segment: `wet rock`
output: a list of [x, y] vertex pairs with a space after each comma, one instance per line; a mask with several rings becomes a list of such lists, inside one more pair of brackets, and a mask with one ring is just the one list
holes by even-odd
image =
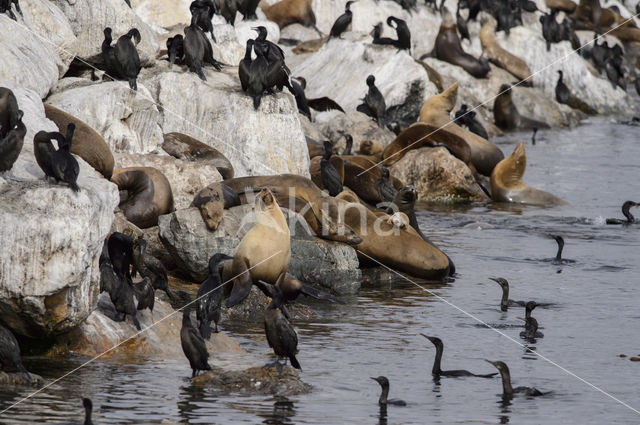
[[445, 147], [423, 148], [409, 151], [403, 158], [391, 167], [392, 174], [408, 184], [414, 185], [418, 192], [418, 200], [422, 201], [453, 202], [483, 201], [489, 199], [476, 182], [471, 170], [461, 161], [450, 154]]
[[4, 322], [14, 333], [34, 338], [60, 334], [76, 327], [92, 312], [97, 296], [97, 286], [92, 286], [99, 280], [98, 259], [105, 237], [112, 223], [114, 210], [119, 200], [116, 186], [106, 180], [81, 158], [76, 157], [80, 167], [78, 182], [81, 191], [74, 194], [67, 185], [47, 183], [44, 179], [44, 174], [36, 163], [33, 151], [33, 134], [39, 130], [56, 131], [56, 125], [45, 118], [43, 105], [34, 91], [20, 89], [15, 91], [20, 106], [25, 112], [25, 122], [29, 130], [21, 153], [13, 168], [0, 176], [0, 191], [3, 201], [0, 207], [0, 227], [11, 231], [0, 232], [0, 290], [0, 312]]
[[173, 193], [174, 205], [176, 209], [183, 209], [189, 207], [196, 193], [211, 183], [222, 181], [222, 178], [215, 166], [202, 162], [193, 162], [181, 160], [168, 155], [150, 154], [115, 154], [115, 168], [121, 168], [139, 166], [153, 167], [162, 171], [169, 181]]
[[231, 68], [222, 73], [204, 69], [208, 82], [203, 82], [195, 74], [182, 71], [166, 72], [156, 70], [143, 76], [144, 84], [149, 87], [162, 112], [161, 125], [164, 133], [177, 132], [189, 135], [217, 149], [225, 155], [233, 165], [237, 177], [260, 174], [294, 173], [308, 176], [309, 159], [304, 136], [293, 97], [285, 92], [263, 97], [259, 111], [254, 110], [251, 98], [241, 92], [236, 68]]
[[[217, 252], [232, 255], [241, 239], [254, 225], [255, 219], [251, 205], [242, 205], [225, 211], [224, 217], [215, 232], [210, 232], [206, 227], [197, 208], [181, 210], [159, 218], [160, 238], [176, 261], [180, 270], [195, 281], [203, 281], [207, 275], [207, 266], [210, 256]], [[353, 293], [358, 291], [359, 285], [358, 261], [354, 249], [343, 244], [318, 240], [311, 233], [302, 217], [283, 208], [292, 234], [291, 244], [292, 256], [289, 270], [298, 280], [311, 282], [340, 293]]]
[[214, 387], [218, 390], [225, 393], [234, 393], [277, 396], [288, 396], [306, 393], [311, 391], [311, 386], [305, 383], [301, 380], [297, 371], [290, 367], [285, 367], [281, 374], [278, 371], [275, 366], [266, 368], [262, 367], [254, 367], [241, 371], [228, 371], [215, 368], [211, 371], [198, 376], [192, 379], [193, 384]]
[[150, 64], [156, 57], [159, 47], [156, 41], [156, 33], [146, 24], [121, 0], [53, 0], [52, 2], [63, 12], [70, 24], [77, 38], [76, 55], [86, 61], [96, 64], [103, 64], [101, 52], [101, 45], [104, 38], [103, 29], [111, 26], [115, 42], [119, 36], [126, 34], [131, 28], [137, 28], [141, 34], [141, 42], [136, 46], [142, 65]]
[[5, 388], [9, 386], [39, 386], [43, 384], [44, 380], [38, 375], [31, 373], [29, 373], [30, 380], [25, 376], [19, 373], [7, 373], [0, 370], [0, 386], [3, 386]]
[[[357, 152], [362, 141], [369, 140], [376, 140], [386, 146], [392, 142], [395, 138], [395, 134], [386, 128], [380, 128], [376, 122], [366, 115], [359, 112], [349, 112], [345, 114], [335, 111], [321, 113], [316, 116], [316, 121], [315, 125], [323, 135], [325, 139], [336, 141], [340, 140], [344, 134], [350, 134], [353, 138], [353, 143], [352, 152]], [[341, 144], [338, 148], [344, 148], [344, 143]]]
[[148, 91], [138, 79], [138, 93], [131, 91], [127, 83], [122, 81], [112, 82], [102, 82], [84, 86], [75, 87], [54, 94], [47, 99], [48, 103], [80, 119], [101, 134], [113, 152], [136, 153], [147, 153], [152, 151], [163, 142], [163, 133], [160, 127], [160, 114]]

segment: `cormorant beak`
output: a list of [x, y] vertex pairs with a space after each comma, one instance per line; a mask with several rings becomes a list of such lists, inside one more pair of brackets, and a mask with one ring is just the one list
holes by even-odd
[[496, 363], [492, 361], [485, 359], [484, 359], [485, 361], [491, 364], [495, 367], [496, 365]]
[[375, 380], [373, 381], [379, 382], [377, 378], [374, 377], [370, 377], [370, 379]]
[[498, 279], [499, 278], [489, 277], [489, 279], [494, 281], [498, 283], [500, 283]]
[[430, 341], [435, 344], [433, 338], [433, 337], [428, 336], [424, 334], [420, 333], [420, 335], [421, 335]]
[[525, 321], [527, 320], [521, 317], [517, 317], [517, 319], [527, 322]]

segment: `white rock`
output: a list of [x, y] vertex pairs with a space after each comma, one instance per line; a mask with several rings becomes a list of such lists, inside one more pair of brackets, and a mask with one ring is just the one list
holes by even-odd
[[3, 321], [19, 334], [35, 337], [63, 333], [80, 324], [90, 313], [95, 306], [99, 274], [98, 258], [105, 237], [113, 219], [113, 211], [120, 199], [116, 188], [76, 155], [80, 168], [78, 183], [81, 192], [75, 193], [66, 185], [49, 183], [44, 180], [44, 174], [36, 163], [33, 151], [33, 134], [39, 130], [56, 131], [56, 125], [45, 118], [41, 101], [35, 92], [22, 89], [14, 89], [20, 108], [25, 112], [24, 121], [29, 130], [21, 153], [12, 169], [0, 175], [0, 190], [3, 201], [0, 207], [0, 228], [12, 230], [0, 232], [0, 290], [0, 308], [3, 312]]
[[136, 14], [148, 25], [158, 25], [162, 27], [170, 27], [177, 24], [182, 24], [189, 25], [191, 17], [189, 9], [192, 0], [132, 0], [131, 5]]
[[128, 83], [120, 81], [97, 83], [85, 86], [76, 87], [54, 94], [47, 99], [47, 103], [65, 111], [85, 122], [103, 136], [113, 152], [140, 153], [147, 153], [152, 151], [163, 142], [162, 130], [159, 125], [160, 119], [160, 114], [149, 91], [145, 86], [138, 81], [138, 93], [133, 92], [129, 88]]
[[259, 110], [254, 111], [252, 99], [241, 92], [236, 68], [227, 68], [227, 72], [218, 72], [205, 68], [208, 82], [203, 82], [193, 73], [189, 73], [179, 67], [174, 67], [173, 72], [164, 72], [148, 75], [144, 83], [150, 89], [162, 112], [162, 128], [164, 133], [175, 132], [187, 134], [214, 147], [224, 154], [233, 165], [237, 177], [260, 174], [294, 173], [308, 176], [309, 159], [305, 140], [294, 99], [286, 90], [281, 94], [264, 96]]
[[142, 64], [150, 63], [155, 59], [159, 50], [159, 46], [156, 41], [156, 33], [125, 4], [123, 0], [52, 0], [54, 4], [60, 8], [69, 21], [77, 39], [76, 54], [83, 60], [93, 63], [102, 63], [101, 50], [101, 45], [104, 38], [104, 28], [112, 27], [114, 43], [121, 36], [125, 34], [134, 27], [140, 31], [142, 40], [137, 48]]

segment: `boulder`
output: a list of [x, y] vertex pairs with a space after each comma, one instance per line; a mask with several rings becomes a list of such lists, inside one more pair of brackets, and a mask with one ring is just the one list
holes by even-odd
[[193, 0], [131, 0], [131, 6], [136, 15], [146, 23], [151, 26], [159, 26], [167, 28], [178, 24], [185, 25], [189, 25], [191, 17], [189, 6]]
[[46, 102], [80, 119], [101, 134], [113, 152], [136, 153], [147, 153], [155, 150], [157, 146], [163, 144], [163, 133], [160, 126], [161, 116], [147, 88], [138, 81], [138, 92], [132, 92], [126, 82], [111, 81], [85, 85], [73, 86], [66, 90], [51, 95]]
[[222, 181], [222, 178], [215, 166], [202, 162], [194, 162], [181, 160], [168, 155], [152, 154], [115, 154], [115, 168], [120, 168], [140, 166], [153, 167], [162, 171], [169, 181], [172, 189], [175, 209], [181, 209], [188, 208], [191, 204], [196, 193], [211, 183]]
[[149, 87], [161, 110], [161, 125], [164, 133], [177, 132], [189, 135], [217, 149], [225, 155], [233, 165], [236, 177], [259, 174], [270, 175], [284, 173], [292, 173], [308, 176], [309, 159], [304, 135], [293, 96], [284, 93], [264, 96], [259, 111], [254, 111], [252, 99], [241, 91], [236, 69], [232, 68], [221, 72], [205, 70], [208, 80], [204, 83], [193, 73], [174, 67], [173, 72], [158, 72], [146, 74], [143, 78], [145, 86]]
[[216, 392], [221, 391], [228, 394], [263, 395], [283, 397], [307, 393], [311, 391], [311, 386], [301, 381], [298, 372], [287, 365], [281, 373], [273, 366], [266, 368], [261, 365], [240, 371], [227, 371], [216, 368], [193, 378], [192, 383], [195, 385], [215, 387]]
[[159, 50], [159, 46], [156, 40], [156, 33], [143, 21], [121, 0], [52, 0], [52, 3], [62, 10], [77, 38], [75, 53], [81, 59], [93, 64], [102, 65], [101, 45], [104, 39], [104, 28], [112, 27], [114, 43], [121, 36], [125, 34], [132, 28], [137, 28], [141, 34], [141, 42], [136, 46], [142, 65], [151, 64], [155, 59]]
[[80, 167], [78, 182], [81, 191], [75, 194], [67, 185], [50, 183], [44, 180], [44, 174], [36, 163], [33, 151], [33, 134], [39, 130], [56, 131], [56, 125], [45, 118], [43, 106], [37, 94], [30, 90], [14, 89], [20, 108], [25, 112], [24, 121], [29, 130], [21, 153], [12, 169], [0, 175], [0, 190], [3, 201], [0, 207], [0, 227], [11, 231], [0, 232], [0, 294], [0, 315], [3, 323], [15, 333], [33, 338], [56, 335], [74, 329], [87, 318], [95, 306], [99, 278], [98, 259], [104, 240], [113, 219], [113, 212], [119, 200], [116, 186], [107, 181], [82, 159], [76, 156]]
[[[207, 266], [210, 256], [217, 252], [221, 252], [232, 255], [243, 236], [254, 226], [255, 216], [252, 212], [253, 206], [245, 204], [225, 211], [224, 217], [215, 232], [209, 232], [197, 208], [191, 208], [174, 212], [159, 218], [160, 237], [169, 251], [175, 258], [180, 270], [194, 280], [200, 282], [207, 277]], [[354, 293], [358, 291], [360, 275], [356, 253], [352, 247], [342, 244], [320, 240], [314, 237], [303, 218], [287, 209], [283, 209], [288, 221], [292, 236], [291, 243], [292, 254], [289, 272], [300, 280], [317, 284], [337, 293]]]
[[423, 148], [411, 150], [399, 161], [391, 167], [391, 171], [394, 176], [401, 179], [407, 184], [414, 185], [418, 192], [418, 201], [453, 202], [485, 201], [490, 199], [477, 183], [470, 169], [463, 162], [451, 155], [446, 148], [440, 147], [436, 148]]

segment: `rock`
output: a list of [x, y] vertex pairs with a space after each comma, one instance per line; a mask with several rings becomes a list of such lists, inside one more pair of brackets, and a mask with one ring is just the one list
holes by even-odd
[[450, 154], [446, 148], [439, 147], [437, 148], [422, 148], [409, 151], [403, 158], [391, 167], [391, 171], [394, 176], [401, 179], [408, 184], [414, 185], [418, 192], [418, 201], [455, 202], [484, 201], [489, 199], [476, 182], [470, 169], [461, 161]]
[[222, 178], [216, 167], [203, 162], [193, 162], [181, 160], [168, 155], [148, 154], [115, 154], [115, 168], [121, 168], [139, 166], [153, 167], [162, 171], [169, 181], [172, 189], [175, 209], [181, 209], [188, 208], [191, 204], [196, 193], [211, 183], [222, 181]]
[[146, 23], [151, 26], [157, 25], [165, 28], [180, 24], [185, 26], [190, 24], [191, 14], [189, 8], [192, 0], [131, 0], [131, 6], [136, 15]]
[[359, 112], [349, 112], [345, 114], [335, 111], [321, 113], [317, 117], [315, 125], [326, 139], [336, 142], [342, 138], [341, 144], [337, 146], [340, 151], [345, 147], [343, 134], [350, 134], [353, 138], [353, 143], [352, 152], [358, 152], [361, 142], [368, 140], [377, 140], [385, 147], [395, 139], [395, 134], [389, 130], [380, 128], [376, 122], [366, 115]]
[[266, 395], [273, 396], [289, 396], [306, 393], [311, 391], [311, 386], [301, 381], [297, 372], [292, 367], [285, 367], [281, 374], [274, 366], [266, 368], [260, 366], [241, 371], [227, 371], [216, 368], [192, 379], [194, 385], [210, 386], [215, 387], [217, 391], [221, 391], [225, 393]]
[[[224, 217], [215, 232], [208, 231], [197, 208], [191, 208], [177, 211], [159, 218], [160, 238], [176, 261], [180, 270], [194, 280], [200, 282], [207, 277], [207, 266], [210, 256], [217, 252], [232, 255], [241, 239], [252, 227], [255, 222], [255, 216], [252, 212], [253, 206], [245, 204], [225, 211]], [[355, 293], [359, 288], [359, 275], [357, 257], [354, 249], [342, 244], [318, 240], [313, 237], [303, 218], [287, 209], [282, 209], [288, 219], [291, 235], [292, 254], [289, 272], [300, 280], [314, 283], [339, 293]]]
[[44, 174], [36, 163], [33, 151], [33, 134], [39, 130], [56, 131], [55, 124], [46, 119], [41, 101], [33, 91], [18, 88], [15, 92], [20, 106], [25, 112], [24, 120], [29, 129], [22, 151], [13, 168], [0, 176], [0, 190], [3, 201], [0, 207], [0, 228], [13, 230], [9, 232], [0, 232], [0, 271], [0, 312], [4, 322], [14, 333], [32, 338], [55, 335], [69, 331], [85, 320], [95, 306], [99, 276], [98, 259], [104, 240], [113, 220], [113, 212], [119, 201], [117, 189], [80, 158], [76, 157], [80, 167], [78, 182], [81, 192], [73, 193], [67, 185], [47, 183], [44, 179]]
[[265, 96], [258, 111], [254, 111], [251, 98], [242, 93], [235, 68], [222, 72], [204, 70], [209, 81], [203, 82], [193, 73], [188, 73], [175, 66], [173, 72], [158, 72], [146, 74], [143, 78], [144, 84], [149, 87], [161, 110], [161, 125], [164, 133], [177, 132], [189, 135], [217, 149], [225, 155], [233, 165], [236, 177], [260, 174], [294, 173], [308, 176], [309, 160], [304, 136], [293, 96], [283, 93]]
[[[307, 79], [306, 94], [308, 98], [327, 96], [336, 101], [347, 112], [354, 111], [367, 91], [366, 79], [369, 74], [376, 76], [376, 85], [384, 96], [387, 108], [411, 102], [415, 103], [415, 107], [410, 111], [417, 118], [423, 100], [437, 93], [435, 85], [430, 82], [426, 70], [405, 51], [398, 52], [394, 47], [369, 44], [369, 40], [362, 41], [354, 35], [343, 40], [334, 38], [326, 44], [316, 53], [305, 58], [303, 62], [292, 67], [292, 75], [301, 76]], [[411, 98], [418, 97], [418, 102]]]
[[80, 119], [101, 134], [113, 152], [136, 153], [147, 153], [152, 151], [163, 142], [163, 134], [160, 124], [161, 116], [147, 88], [138, 81], [138, 93], [131, 91], [127, 83], [118, 81], [116, 82], [101, 82], [86, 86], [75, 87], [61, 92], [56, 93], [49, 97], [46, 102]]
[[41, 376], [31, 373], [29, 375], [31, 379], [30, 381], [23, 375], [19, 373], [7, 373], [0, 370], [0, 385], [4, 388], [11, 386], [38, 386], [43, 385], [44, 381]]
[[156, 33], [146, 24], [121, 0], [51, 0], [55, 5], [61, 9], [69, 22], [77, 38], [75, 53], [80, 59], [95, 64], [102, 65], [101, 45], [104, 39], [104, 28], [112, 27], [114, 42], [121, 36], [125, 34], [132, 28], [137, 28], [141, 34], [141, 42], [136, 46], [142, 65], [151, 64], [155, 59], [159, 50], [159, 46], [156, 41]]

